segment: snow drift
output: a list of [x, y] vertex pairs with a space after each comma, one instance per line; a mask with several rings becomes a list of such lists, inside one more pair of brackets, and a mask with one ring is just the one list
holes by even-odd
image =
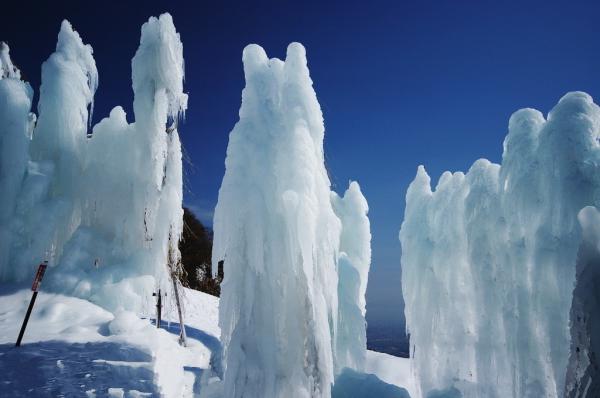
[[501, 166], [483, 159], [476, 162], [466, 174], [444, 172], [433, 192], [425, 169], [421, 166], [408, 190], [405, 217], [400, 234], [402, 247], [403, 291], [406, 303], [405, 309], [416, 373], [423, 395], [434, 389], [459, 389], [465, 397], [558, 397], [564, 394], [570, 343], [569, 317], [576, 274], [577, 255], [583, 236], [576, 216], [584, 206], [600, 206], [600, 147], [598, 143], [600, 110], [588, 94], [576, 92], [565, 95], [545, 119], [540, 112], [530, 109], [519, 110], [510, 119]]
[[[182, 189], [181, 152], [176, 122], [186, 109], [187, 98], [182, 85], [184, 75], [182, 45], [169, 14], [164, 14], [157, 18], [152, 18], [142, 26], [140, 45], [132, 62], [135, 121], [129, 125], [122, 107], [115, 107], [107, 118], [90, 128], [94, 94], [99, 81], [92, 50], [66, 20], [62, 23], [55, 51], [43, 65], [37, 123], [31, 133], [35, 116], [30, 113], [32, 93], [29, 85], [19, 80], [19, 73], [11, 64], [6, 45], [1, 50], [2, 79], [0, 83], [0, 148], [1, 152], [0, 185], [3, 192], [0, 217], [0, 278], [4, 281], [22, 281], [30, 279], [36, 266], [44, 259], [51, 260], [46, 283], [52, 290], [89, 299], [111, 310], [122, 308], [139, 311], [143, 303], [157, 285], [166, 288], [170, 272], [177, 266], [177, 248], [182, 226]], [[172, 268], [168, 270], [169, 254]]]
[[[222, 260], [225, 264], [225, 278], [222, 284], [220, 319], [224, 349], [224, 397], [330, 397], [335, 374], [345, 366], [360, 366], [365, 354], [364, 292], [370, 259], [370, 237], [366, 203], [357, 184], [352, 184], [343, 199], [331, 193], [331, 185], [325, 168], [323, 147], [324, 129], [322, 113], [308, 71], [305, 50], [298, 42], [288, 46], [286, 60], [269, 59], [261, 47], [251, 44], [244, 49], [243, 58], [246, 86], [243, 91], [240, 118], [230, 135], [226, 161], [226, 171], [220, 190], [214, 220], [213, 265]], [[346, 329], [338, 340], [339, 320], [343, 317]], [[338, 289], [338, 259], [342, 257], [340, 284]], [[344, 301], [338, 309], [338, 290], [344, 293]], [[339, 340], [340, 351], [335, 350]]]

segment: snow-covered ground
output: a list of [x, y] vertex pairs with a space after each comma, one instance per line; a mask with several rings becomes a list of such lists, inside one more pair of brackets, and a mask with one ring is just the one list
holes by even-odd
[[406, 358], [401, 358], [388, 354], [372, 351], [367, 351], [365, 370], [366, 373], [377, 375], [384, 382], [405, 388], [413, 398], [418, 397], [416, 386], [411, 369], [410, 359]]
[[[5, 286], [1, 289], [0, 326], [0, 383], [5, 396], [80, 396], [87, 393], [88, 396], [158, 396], [192, 396], [199, 388], [201, 375], [210, 367], [211, 358], [220, 353], [219, 332], [217, 324], [218, 300], [211, 296], [190, 290], [185, 291], [185, 302], [188, 313], [187, 319], [188, 347], [184, 348], [178, 345], [179, 324], [164, 322], [163, 329], [157, 329], [149, 318], [141, 318], [130, 312], [121, 312], [114, 315], [85, 300], [43, 292], [39, 294], [21, 346], [17, 349], [14, 344], [32, 293], [26, 289], [15, 290]], [[168, 299], [164, 310], [166, 319], [172, 319], [177, 316]], [[149, 301], [148, 314], [154, 318]]]
[[[185, 348], [178, 345], [179, 325], [173, 321], [177, 316], [169, 296], [165, 303], [163, 329], [155, 328], [153, 300], [149, 298], [144, 313], [119, 312], [115, 315], [85, 300], [40, 291], [20, 349], [14, 345], [32, 293], [27, 286], [14, 287], [3, 284], [0, 288], [0, 386], [3, 396], [20, 397], [44, 396], [137, 397], [151, 396], [184, 397], [199, 396], [201, 390], [205, 393], [218, 383], [221, 346], [219, 342], [218, 311], [219, 300], [215, 297], [185, 288], [184, 301], [188, 344]], [[410, 376], [409, 360], [375, 352], [367, 352], [366, 372], [375, 374], [383, 381], [406, 388], [414, 398], [414, 384]]]

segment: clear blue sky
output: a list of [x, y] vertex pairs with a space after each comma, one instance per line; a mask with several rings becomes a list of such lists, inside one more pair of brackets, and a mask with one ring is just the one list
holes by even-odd
[[373, 261], [368, 292], [369, 321], [373, 324], [382, 320], [402, 324], [399, 230], [403, 217], [405, 192], [419, 164], [425, 165], [435, 181], [444, 170], [465, 170], [480, 156], [499, 162], [510, 113], [522, 107], [534, 107], [546, 113], [566, 91], [581, 90], [600, 96], [600, 7], [597, 2], [564, 1], [560, 2], [437, 1], [241, 2], [218, 1], [197, 4], [173, 2], [79, 2], [41, 6], [20, 2], [3, 5], [0, 39], [9, 42], [13, 58], [38, 91], [41, 62], [53, 51], [61, 18], [68, 18], [87, 44], [92, 44], [100, 75], [94, 119], [99, 120], [118, 104], [131, 111], [130, 61], [138, 45], [140, 25], [150, 16], [169, 11], [183, 40], [186, 65], [186, 89], [190, 96], [189, 109], [181, 135], [190, 164], [186, 165], [186, 204], [209, 224], [224, 170], [225, 152], [229, 133], [236, 121], [244, 82], [240, 55], [244, 46], [252, 42], [263, 46], [271, 57], [284, 57], [287, 44], [297, 40], [305, 45], [315, 88], [324, 113], [326, 129], [326, 158], [336, 191], [344, 191], [350, 178], [358, 180], [370, 204], [373, 241]]

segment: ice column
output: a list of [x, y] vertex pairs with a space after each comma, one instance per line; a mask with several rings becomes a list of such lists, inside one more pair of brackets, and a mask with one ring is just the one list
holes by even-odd
[[4, 279], [14, 274], [9, 264], [10, 249], [13, 239], [14, 217], [18, 197], [27, 167], [29, 142], [35, 121], [35, 115], [30, 113], [33, 91], [28, 83], [21, 80], [20, 72], [12, 63], [9, 53], [9, 46], [0, 41], [0, 193], [0, 279]]
[[94, 93], [98, 83], [98, 76], [90, 45], [85, 45], [67, 21], [62, 22], [55, 51], [42, 66], [42, 82], [38, 107], [39, 116], [29, 147], [30, 161], [19, 195], [10, 260], [11, 272], [16, 279], [29, 279], [38, 263], [52, 254], [56, 260], [61, 255], [65, 245], [81, 221], [80, 194], [80, 183], [85, 161], [84, 146], [88, 129]]
[[337, 277], [336, 266], [341, 224], [333, 211], [330, 199], [330, 183], [324, 164], [323, 142], [324, 134], [323, 118], [309, 75], [304, 47], [293, 42], [288, 48], [286, 60], [269, 59], [261, 47], [251, 44], [244, 49], [243, 58], [246, 86], [243, 90], [239, 121], [231, 132], [227, 151], [226, 171], [220, 190], [214, 220], [213, 265], [224, 259], [225, 272], [220, 305], [220, 322], [225, 363], [224, 392], [227, 397], [329, 397], [334, 375], [333, 348], [337, 314]]
[[335, 213], [341, 221], [342, 225], [338, 266], [338, 322], [336, 338], [336, 374], [346, 367], [359, 371], [363, 370], [366, 357], [366, 323], [365, 318], [366, 308], [365, 296], [371, 259], [371, 242], [370, 225], [367, 215], [368, 205], [357, 182], [352, 182], [342, 198], [332, 192], [332, 202]]

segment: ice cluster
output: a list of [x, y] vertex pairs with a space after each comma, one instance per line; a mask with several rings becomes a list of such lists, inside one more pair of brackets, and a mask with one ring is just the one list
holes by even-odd
[[12, 227], [17, 201], [28, 164], [28, 148], [35, 121], [35, 115], [30, 112], [33, 95], [33, 91], [29, 84], [20, 80], [20, 71], [13, 66], [10, 58], [8, 45], [0, 42], [0, 200], [0, 278], [5, 279], [13, 272], [8, 265], [10, 249], [12, 244], [13, 236]]
[[[304, 47], [297, 42], [288, 46], [286, 60], [269, 59], [261, 47], [251, 44], [244, 49], [243, 60], [246, 85], [243, 91], [239, 120], [230, 134], [226, 162], [226, 171], [220, 190], [214, 220], [213, 264], [224, 260], [225, 278], [222, 284], [219, 321], [224, 352], [224, 397], [329, 397], [337, 370], [347, 366], [360, 366], [365, 350], [364, 292], [370, 260], [370, 236], [366, 202], [357, 184], [353, 182], [343, 199], [333, 194], [325, 165], [323, 147], [324, 131], [323, 116], [310, 78]], [[338, 290], [343, 297], [338, 306]], [[345, 320], [341, 333], [340, 318]]]
[[[521, 398], [560, 397], [565, 394], [567, 369], [571, 350], [589, 356], [583, 347], [571, 346], [570, 313], [577, 274], [597, 272], [597, 262], [579, 270], [578, 257], [584, 241], [578, 215], [582, 207], [600, 205], [600, 109], [586, 93], [574, 92], [564, 96], [546, 118], [536, 110], [524, 109], [514, 113], [510, 119], [501, 166], [482, 159], [477, 161], [466, 174], [444, 172], [433, 192], [425, 169], [421, 166], [408, 190], [405, 217], [400, 233], [402, 247], [403, 291], [406, 303], [405, 310], [416, 374], [423, 396], [434, 390], [460, 391], [464, 397], [508, 397]], [[588, 299], [576, 305], [582, 311], [573, 315], [576, 319], [591, 308], [590, 285], [577, 280], [578, 287]], [[570, 374], [583, 374], [590, 371], [573, 357]], [[594, 322], [580, 327], [586, 330], [588, 347], [598, 343], [590, 337]], [[569, 386], [579, 388], [579, 376], [570, 376]], [[588, 220], [591, 209], [583, 213], [583, 220]], [[583, 230], [592, 228], [584, 223]]]
[[43, 64], [37, 122], [31, 111], [32, 91], [11, 63], [6, 44], [0, 48], [0, 156], [0, 279], [4, 281], [26, 281], [31, 279], [38, 263], [45, 259], [51, 261], [44, 284], [52, 290], [85, 298], [112, 310], [119, 308], [138, 311], [157, 286], [165, 288], [178, 261], [178, 243], [182, 227], [182, 179], [181, 150], [176, 123], [187, 107], [187, 96], [183, 91], [184, 71], [182, 45], [170, 15], [164, 14], [157, 18], [152, 18], [142, 26], [140, 45], [132, 62], [135, 122], [128, 123], [123, 109], [117, 106], [99, 123], [91, 127], [94, 95], [99, 81], [92, 48], [85, 44], [67, 21], [62, 23], [55, 52]]
[[577, 275], [570, 318], [571, 326], [571, 351], [567, 375], [565, 397], [570, 398], [600, 396], [600, 370], [598, 366], [598, 360], [600, 353], [600, 321], [597, 316], [600, 305], [600, 212], [594, 207], [589, 206], [580, 211], [578, 218], [582, 228], [583, 240], [578, 253], [576, 271]]

